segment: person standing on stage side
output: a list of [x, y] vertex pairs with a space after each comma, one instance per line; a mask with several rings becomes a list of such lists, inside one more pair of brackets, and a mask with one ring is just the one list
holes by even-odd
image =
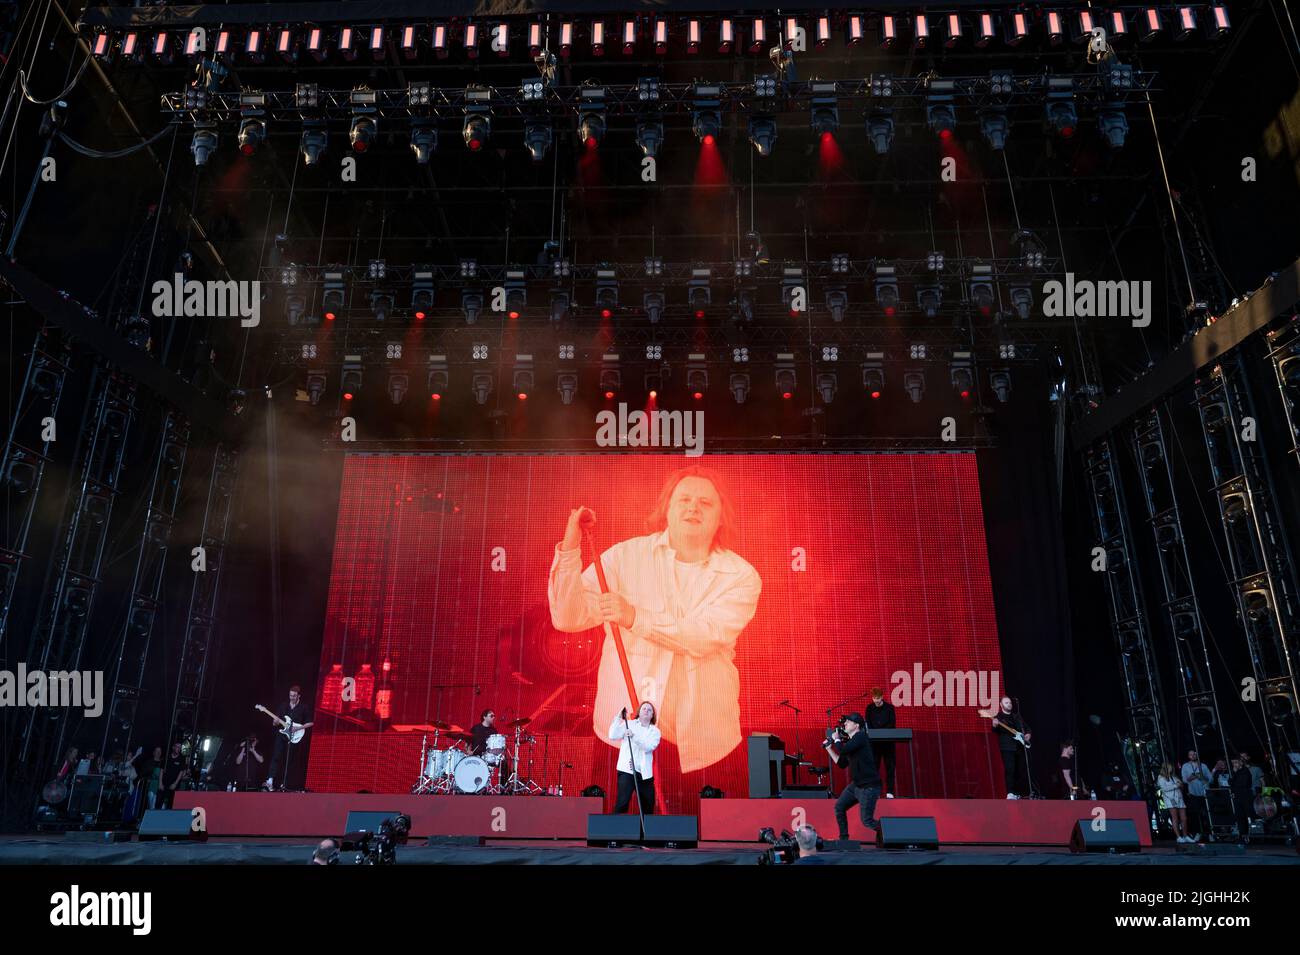
[[486, 750], [488, 738], [495, 734], [495, 714], [493, 710], [487, 709], [481, 712], [480, 723], [474, 726], [471, 732], [471, 739], [470, 754], [474, 756], [482, 756]]
[[1241, 758], [1232, 758], [1231, 763], [1230, 788], [1232, 801], [1236, 818], [1240, 845], [1249, 845], [1250, 818], [1254, 800], [1254, 785], [1250, 768]]
[[1167, 762], [1162, 765], [1156, 780], [1157, 789], [1163, 797], [1165, 805], [1169, 812], [1177, 843], [1195, 843], [1194, 839], [1187, 834], [1186, 807], [1183, 792], [1183, 783], [1172, 763]]
[[874, 811], [880, 794], [880, 778], [871, 744], [865, 731], [865, 719], [855, 711], [842, 720], [843, 733], [837, 728], [823, 744], [831, 761], [842, 768], [848, 768], [850, 777], [845, 789], [836, 801], [834, 809], [841, 841], [850, 839], [847, 812], [855, 803], [859, 805], [862, 825], [873, 832], [877, 827]]
[[657, 714], [651, 702], [642, 702], [636, 719], [626, 722], [626, 709], [616, 716], [609, 728], [608, 739], [620, 746], [617, 768], [617, 794], [614, 815], [628, 811], [635, 784], [642, 814], [652, 815], [655, 807], [655, 791], [653, 777], [653, 753], [661, 741], [661, 732], [657, 725]]
[[1030, 782], [1025, 747], [1012, 736], [1012, 730], [1021, 733], [1027, 744], [1032, 738], [1022, 717], [1013, 711], [1012, 699], [1004, 696], [1000, 702], [1000, 709], [992, 719], [992, 732], [997, 736], [999, 749], [1004, 769], [1004, 780], [1008, 799], [1017, 799], [1030, 794], [1030, 790], [1020, 791]]
[[[270, 774], [263, 787], [267, 789], [273, 789], [278, 785], [288, 786], [287, 780], [282, 778], [285, 771], [289, 747], [291, 743], [284, 733], [277, 730], [271, 764]], [[312, 728], [311, 714], [301, 696], [301, 688], [297, 685], [292, 685], [289, 690], [287, 706], [282, 706], [277, 715], [306, 730]], [[295, 758], [295, 765], [300, 765], [300, 758]]]
[[1207, 800], [1208, 787], [1212, 781], [1210, 770], [1199, 759], [1197, 750], [1188, 750], [1188, 760], [1181, 766], [1181, 777], [1186, 787], [1185, 796], [1188, 808], [1189, 829], [1195, 827], [1197, 838], [1207, 834], [1208, 805]]
[[[731, 499], [718, 473], [695, 465], [673, 473], [664, 484], [648, 524], [651, 534], [616, 543], [600, 555], [610, 592], [602, 595], [593, 564], [584, 571], [581, 550], [584, 515], [594, 516], [586, 507], [575, 508], [570, 514], [562, 541], [557, 545], [548, 580], [548, 598], [552, 625], [562, 632], [577, 632], [610, 623], [619, 625], [637, 695], [657, 699], [664, 706], [663, 738], [676, 745], [683, 774], [710, 767], [740, 745], [739, 674], [734, 659], [738, 637], [755, 614], [762, 583], [756, 569], [730, 549], [737, 526]], [[606, 626], [593, 709], [593, 729], [599, 737], [630, 696], [610, 629]]]
[[1060, 754], [1056, 771], [1054, 775], [1055, 790], [1054, 797], [1060, 799], [1068, 799], [1075, 798], [1079, 793], [1079, 784], [1075, 776], [1075, 746], [1073, 740], [1066, 740], [1061, 745]]
[[[894, 706], [886, 701], [883, 689], [876, 687], [871, 690], [872, 702], [867, 711], [866, 716], [868, 729], [892, 729], [896, 727], [896, 712]], [[872, 746], [878, 770], [882, 759], [885, 767], [884, 778], [884, 793], [886, 798], [893, 798], [894, 794], [896, 756], [893, 741], [873, 741]]]

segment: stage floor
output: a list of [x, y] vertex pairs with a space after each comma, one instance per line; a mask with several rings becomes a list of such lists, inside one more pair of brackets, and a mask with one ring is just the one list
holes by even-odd
[[[1191, 868], [1242, 865], [1298, 865], [1300, 857], [1294, 849], [1278, 846], [1259, 846], [1241, 850], [1231, 847], [1144, 848], [1141, 852], [1111, 855], [1098, 853], [1076, 854], [1053, 848], [946, 847], [937, 851], [886, 851], [867, 844], [859, 851], [825, 853], [828, 864], [890, 866], [1186, 866]], [[54, 836], [0, 836], [0, 865], [305, 865], [316, 844], [308, 840], [238, 840], [214, 838], [205, 843], [124, 842], [120, 843], [73, 842]], [[480, 847], [428, 847], [417, 843], [398, 848], [398, 865], [755, 865], [761, 853], [758, 843], [709, 843], [698, 849], [589, 848], [577, 841], [520, 842], [503, 840]], [[344, 860], [350, 864], [352, 853], [343, 853]]]

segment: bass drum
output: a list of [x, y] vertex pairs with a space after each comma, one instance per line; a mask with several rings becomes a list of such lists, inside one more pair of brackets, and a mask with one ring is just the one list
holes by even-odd
[[454, 768], [454, 782], [456, 792], [464, 794], [476, 794], [484, 791], [488, 784], [491, 770], [487, 762], [479, 757], [469, 756], [460, 760]]

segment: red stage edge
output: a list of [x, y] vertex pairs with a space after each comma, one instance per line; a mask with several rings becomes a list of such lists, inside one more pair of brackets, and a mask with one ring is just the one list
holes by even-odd
[[416, 796], [403, 794], [277, 793], [176, 792], [174, 809], [202, 809], [203, 823], [209, 836], [325, 837], [342, 835], [348, 811], [403, 812], [412, 818], [411, 836], [460, 835], [507, 839], [586, 839], [587, 815], [603, 813], [603, 799], [582, 797], [544, 797]]
[[[1068, 846], [1076, 821], [1133, 820], [1143, 847], [1152, 845], [1146, 804], [1139, 801], [999, 800], [986, 799], [881, 799], [876, 806], [876, 818], [926, 816], [934, 817], [940, 845]], [[777, 832], [810, 824], [824, 839], [833, 839], [838, 835], [832, 799], [707, 799], [700, 802], [700, 839], [712, 841], [755, 841], [760, 828], [771, 827]], [[875, 839], [861, 824], [857, 805], [848, 811], [850, 837], [860, 841]]]
[[[460, 835], [502, 839], [582, 840], [586, 837], [588, 815], [604, 812], [603, 799], [576, 797], [433, 797], [404, 794], [272, 793], [216, 792], [177, 792], [175, 809], [202, 809], [203, 824], [210, 836], [283, 837], [321, 837], [342, 834], [348, 811], [404, 812], [412, 818], [412, 836]], [[941, 845], [1068, 846], [1076, 821], [1099, 825], [1114, 819], [1132, 819], [1143, 847], [1152, 845], [1145, 803], [1134, 801], [979, 800], [883, 799], [877, 804], [877, 816], [933, 816]], [[707, 799], [700, 802], [700, 840], [712, 842], [757, 842], [760, 828], [792, 829], [809, 824], [828, 840], [837, 834], [831, 799]], [[849, 812], [850, 837], [864, 841], [871, 839], [855, 807]]]

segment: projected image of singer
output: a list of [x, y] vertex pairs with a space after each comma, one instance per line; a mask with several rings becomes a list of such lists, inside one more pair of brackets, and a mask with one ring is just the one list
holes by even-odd
[[610, 593], [601, 594], [593, 564], [584, 571], [581, 553], [583, 519], [596, 516], [583, 506], [572, 511], [549, 573], [548, 594], [552, 623], [561, 632], [576, 632], [605, 624], [592, 727], [600, 738], [627, 703], [628, 692], [608, 622], [620, 626], [634, 683], [641, 696], [660, 700], [658, 724], [665, 740], [676, 745], [682, 773], [696, 771], [717, 763], [739, 744], [739, 674], [734, 662], [736, 642], [755, 613], [762, 582], [754, 567], [729, 548], [737, 526], [731, 499], [719, 475], [705, 467], [687, 467], [668, 477], [647, 524], [652, 533], [615, 544], [600, 555]]

